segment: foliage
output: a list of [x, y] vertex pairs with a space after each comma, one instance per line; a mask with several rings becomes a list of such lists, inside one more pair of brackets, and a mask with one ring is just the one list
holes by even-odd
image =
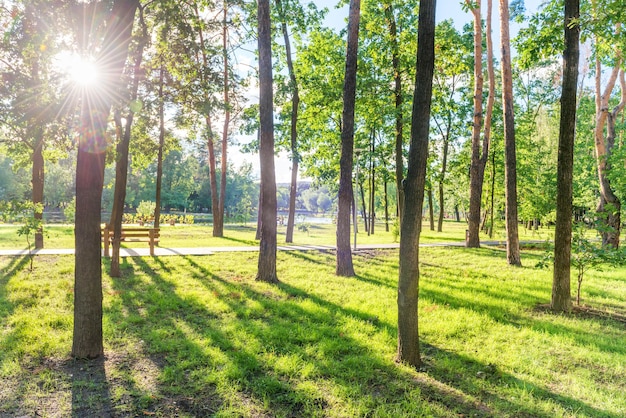
[[141, 201], [137, 207], [136, 211], [137, 215], [137, 220], [146, 222], [150, 220], [150, 219], [154, 217], [154, 212], [156, 207], [156, 203], [152, 201]]
[[76, 198], [74, 197], [63, 209], [63, 213], [67, 222], [73, 223], [75, 218], [76, 204]]
[[4, 222], [18, 223], [21, 224], [16, 231], [17, 235], [25, 237], [29, 254], [30, 264], [30, 269], [32, 272], [34, 256], [32, 252], [31, 238], [34, 233], [41, 231], [43, 223], [41, 219], [37, 219], [34, 215], [43, 213], [43, 204], [35, 204], [31, 201], [15, 201], [0, 201], [0, 219]]

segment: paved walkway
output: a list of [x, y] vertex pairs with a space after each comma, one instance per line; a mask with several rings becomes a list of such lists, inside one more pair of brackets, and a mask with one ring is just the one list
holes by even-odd
[[[221, 252], [254, 252], [259, 251], [259, 246], [229, 246], [227, 247], [203, 247], [173, 248], [155, 247], [155, 256], [196, 255], [209, 255]], [[329, 245], [280, 245], [276, 248], [280, 251], [334, 251], [337, 247]], [[149, 248], [121, 248], [120, 253], [120, 257], [149, 256]], [[43, 249], [39, 250], [33, 250], [33, 254], [38, 255], [74, 255], [74, 249]], [[389, 244], [365, 244], [357, 245], [357, 251], [363, 250], [384, 249], [399, 249], [399, 243], [393, 243]], [[15, 256], [28, 255], [28, 250], [22, 249], [0, 249], [0, 256]], [[431, 243], [422, 243], [419, 247], [465, 246], [465, 242], [454, 242]], [[504, 245], [505, 241], [484, 241], [480, 244], [484, 246], [493, 246]], [[540, 243], [544, 241], [536, 241]]]

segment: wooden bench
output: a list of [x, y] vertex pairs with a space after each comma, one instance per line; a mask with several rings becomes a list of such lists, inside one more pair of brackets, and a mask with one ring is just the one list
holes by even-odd
[[[150, 255], [154, 257], [154, 250], [155, 244], [159, 242], [160, 234], [160, 228], [122, 228], [121, 235], [121, 241], [130, 242], [148, 242], [150, 247]], [[104, 254], [106, 257], [110, 257], [110, 246], [113, 241], [113, 230], [106, 227], [101, 229], [101, 234], [104, 245]]]

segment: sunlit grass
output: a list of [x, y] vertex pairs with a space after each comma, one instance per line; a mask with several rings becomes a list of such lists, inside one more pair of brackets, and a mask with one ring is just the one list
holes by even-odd
[[[226, 224], [223, 238], [212, 237], [212, 226], [207, 224], [185, 225], [178, 224], [174, 226], [162, 225], [160, 245], [165, 248], [240, 246], [259, 245], [255, 239], [256, 225], [249, 223], [244, 225], [240, 224]], [[336, 242], [336, 225], [331, 223], [309, 223], [307, 232], [294, 229], [294, 245], [321, 245], [334, 246]], [[445, 221], [442, 232], [429, 230], [429, 224], [426, 220], [423, 225], [420, 241], [424, 243], [455, 242], [464, 242], [467, 226], [465, 222]], [[74, 226], [50, 224], [45, 226], [45, 248], [57, 249], [74, 247]], [[357, 244], [386, 244], [397, 243], [398, 239], [393, 233], [393, 226], [390, 224], [390, 231], [385, 231], [385, 223], [377, 223], [373, 234], [367, 234], [361, 221], [357, 238]], [[17, 235], [18, 226], [10, 225], [0, 225], [0, 249], [26, 249], [26, 239]], [[542, 228], [536, 231], [520, 227], [519, 234], [520, 240], [546, 241], [553, 238], [554, 228]], [[492, 239], [485, 234], [481, 234], [481, 241], [498, 241], [503, 242], [506, 238], [503, 231], [497, 230]], [[280, 225], [278, 229], [278, 245], [285, 245], [286, 226]], [[146, 247], [147, 243], [134, 243], [130, 242], [123, 245], [129, 247]], [[351, 244], [355, 234], [351, 233]]]
[[496, 249], [428, 248], [421, 250], [420, 325], [424, 369], [417, 372], [394, 362], [396, 343], [397, 250], [372, 252], [355, 256], [356, 278], [339, 278], [334, 275], [334, 253], [279, 253], [278, 275], [282, 283], [276, 286], [255, 282], [256, 253], [219, 254], [203, 257], [124, 258], [122, 262], [123, 278], [104, 277], [104, 324], [106, 360], [100, 364], [67, 361], [71, 344], [73, 257], [37, 257], [31, 274], [22, 258], [0, 258], [0, 406], [10, 416], [55, 415], [97, 416], [103, 409], [116, 416], [412, 416], [577, 416], [620, 417], [625, 415], [626, 336], [624, 329], [626, 310], [626, 269], [589, 273], [583, 287], [583, 304], [596, 310], [569, 316], [551, 314], [537, 307], [549, 301], [551, 285], [550, 272], [533, 268], [538, 255], [524, 252], [522, 268], [507, 267], [504, 251]]

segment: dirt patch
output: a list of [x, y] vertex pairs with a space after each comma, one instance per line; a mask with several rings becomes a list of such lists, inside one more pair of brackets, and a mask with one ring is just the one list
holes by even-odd
[[[574, 305], [572, 308], [572, 315], [585, 319], [607, 319], [616, 321], [626, 325], [626, 312], [606, 309], [602, 307], [594, 307], [583, 305]], [[549, 304], [540, 304], [535, 307], [534, 311], [544, 313], [553, 313]]]

